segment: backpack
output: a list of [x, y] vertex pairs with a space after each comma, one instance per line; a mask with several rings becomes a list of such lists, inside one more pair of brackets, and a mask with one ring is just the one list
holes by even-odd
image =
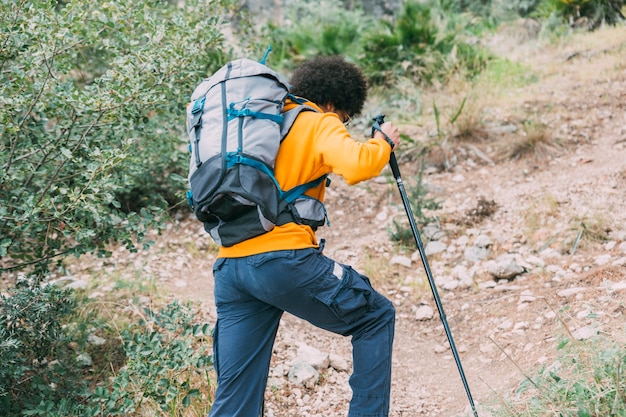
[[[270, 231], [277, 225], [293, 222], [310, 225], [314, 230], [327, 220], [326, 210], [320, 201], [303, 194], [309, 189], [317, 186], [326, 180], [326, 175], [286, 191], [282, 190], [274, 176], [274, 165], [279, 146], [301, 111], [318, 111], [289, 93], [290, 86], [284, 78], [266, 66], [265, 57], [260, 63], [246, 58], [229, 62], [211, 76], [203, 80], [194, 90], [187, 111], [187, 128], [190, 144], [190, 161], [188, 198], [193, 211], [215, 242], [223, 246], [229, 246]], [[284, 113], [284, 104], [289, 97], [299, 104], [293, 109]]]

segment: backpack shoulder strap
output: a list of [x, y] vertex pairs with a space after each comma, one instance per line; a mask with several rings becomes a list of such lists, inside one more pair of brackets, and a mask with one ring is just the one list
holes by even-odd
[[283, 113], [283, 120], [281, 126], [281, 141], [286, 137], [299, 114], [303, 111], [309, 111], [320, 112], [312, 106], [305, 104], [305, 101], [294, 96], [291, 94], [287, 97], [289, 98], [298, 104], [296, 107], [289, 110]]

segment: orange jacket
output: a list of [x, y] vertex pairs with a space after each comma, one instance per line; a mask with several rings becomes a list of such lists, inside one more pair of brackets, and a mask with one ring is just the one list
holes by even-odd
[[[333, 173], [341, 176], [350, 185], [378, 176], [389, 160], [391, 149], [384, 139], [370, 139], [365, 143], [359, 142], [351, 138], [346, 128], [335, 113], [324, 113], [313, 102], [306, 103], [319, 109], [321, 113], [306, 111], [300, 113], [290, 131], [280, 146], [275, 165], [275, 177], [283, 190], [288, 190], [295, 186], [309, 182], [325, 174]], [[268, 233], [246, 240], [230, 247], [220, 247], [218, 258], [241, 257], [271, 251], [318, 247], [316, 236], [311, 227], [294, 223], [289, 223], [276, 227]], [[321, 201], [324, 199], [325, 183], [307, 191], [306, 194]], [[288, 100], [284, 109], [288, 110], [297, 105]]]

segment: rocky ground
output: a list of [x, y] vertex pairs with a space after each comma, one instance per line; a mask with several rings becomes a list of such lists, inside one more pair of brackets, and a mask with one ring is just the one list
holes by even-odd
[[[626, 295], [626, 33], [623, 27], [575, 36], [556, 45], [520, 37], [495, 38], [492, 49], [525, 66], [538, 80], [500, 95], [489, 95], [489, 103], [481, 107], [482, 137], [451, 139], [429, 154], [423, 182], [428, 188], [427, 198], [440, 202], [441, 208], [425, 212], [437, 220], [420, 230], [437, 287], [471, 392], [482, 414], [499, 398], [512, 398], [523, 376], [555, 361], [557, 343], [563, 336], [583, 341], [600, 334], [624, 343], [624, 314]], [[400, 247], [390, 241], [389, 228], [406, 217], [393, 178], [386, 171], [378, 178], [350, 188], [335, 177], [326, 199], [332, 227], [320, 230], [319, 237], [327, 239], [326, 254], [369, 275], [375, 287], [395, 302], [397, 312], [391, 417], [466, 415], [469, 403], [415, 245]], [[266, 399], [266, 417], [346, 416], [349, 397], [350, 341], [321, 331], [286, 314], [277, 337]], [[107, 265], [129, 264], [144, 277], [153, 277], [162, 296], [195, 302], [208, 320], [215, 320], [210, 269], [216, 252], [198, 223], [186, 217], [157, 238], [153, 251], [131, 255], [117, 251]], [[539, 143], [531, 153], [517, 158], [505, 157], [510, 144], [523, 137], [524, 119], [542, 126], [553, 141]], [[421, 126], [402, 126], [403, 132], [419, 143], [433, 137], [432, 116], [425, 112]], [[414, 189], [420, 166], [400, 149], [398, 153], [407, 190]]]

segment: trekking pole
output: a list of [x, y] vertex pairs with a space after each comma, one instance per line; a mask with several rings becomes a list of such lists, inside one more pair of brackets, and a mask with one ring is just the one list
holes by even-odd
[[[403, 203], [420, 255], [439, 314], [459, 372], [468, 398], [473, 412], [474, 416], [478, 417], [474, 402], [462, 367], [458, 352], [455, 345], [435, 284], [425, 253], [424, 247], [412, 212], [394, 152], [392, 152], [390, 158], [390, 167], [397, 184]], [[371, 135], [374, 136], [375, 131], [380, 131], [388, 142], [393, 143], [381, 129], [381, 126], [384, 122], [385, 115], [381, 115], [375, 116]]]

